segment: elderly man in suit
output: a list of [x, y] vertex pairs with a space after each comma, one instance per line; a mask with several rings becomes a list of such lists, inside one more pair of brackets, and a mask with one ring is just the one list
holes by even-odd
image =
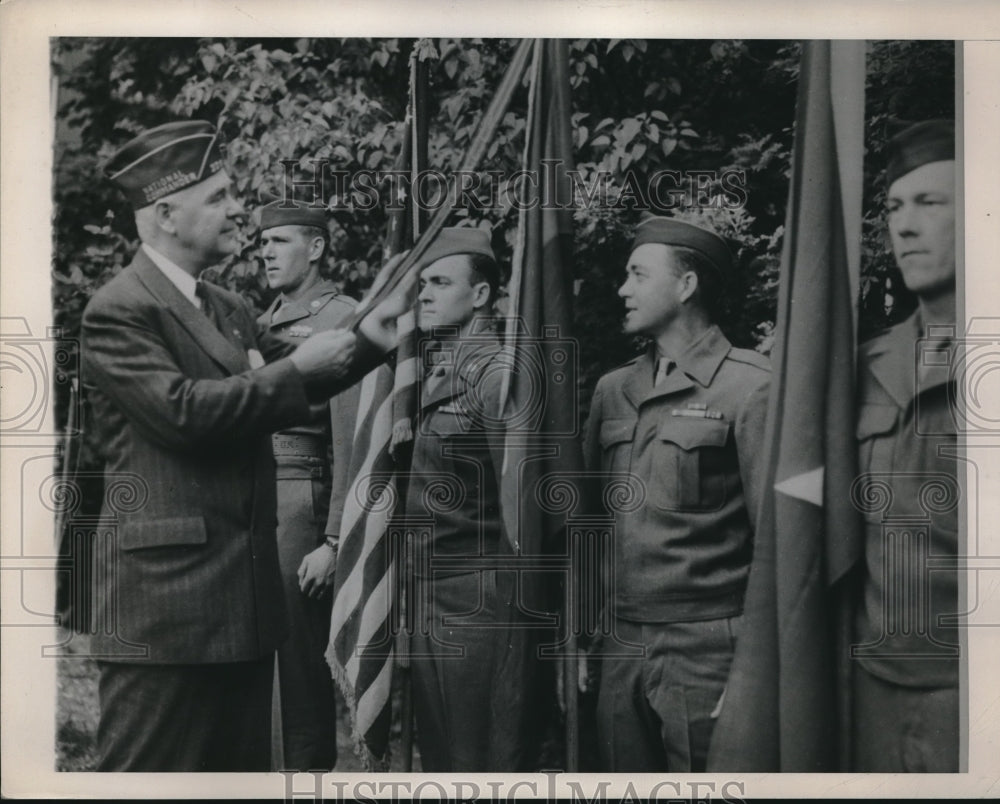
[[[337, 758], [337, 726], [333, 678], [324, 658], [329, 634], [338, 531], [347, 489], [351, 445], [357, 411], [357, 386], [330, 399], [330, 404], [318, 406], [311, 421], [278, 432], [271, 438], [277, 465], [277, 536], [279, 560], [290, 618], [290, 637], [278, 650], [277, 686], [280, 703], [280, 756], [275, 757], [277, 768], [305, 770], [333, 769]], [[355, 300], [339, 293], [335, 285], [320, 274], [320, 265], [329, 244], [325, 208], [278, 199], [260, 208], [260, 244], [268, 285], [280, 293], [256, 322], [268, 335], [295, 347], [315, 333], [336, 328], [356, 307]]]
[[[861, 478], [872, 477], [891, 488], [889, 509], [866, 511], [865, 558], [855, 623], [854, 716], [854, 769], [866, 772], [958, 772], [959, 764], [960, 694], [957, 626], [947, 621], [959, 613], [958, 573], [953, 567], [928, 570], [928, 558], [956, 560], [958, 553], [957, 441], [953, 407], [954, 379], [950, 372], [955, 350], [955, 192], [954, 124], [946, 119], [920, 122], [901, 131], [889, 142], [887, 173], [887, 221], [894, 256], [907, 288], [917, 296], [918, 307], [910, 317], [859, 347], [859, 403], [857, 433]], [[888, 532], [882, 519], [908, 522], [902, 533]]]
[[[128, 142], [105, 168], [133, 204], [141, 246], [130, 265], [96, 293], [85, 310], [82, 327], [83, 371], [104, 451], [105, 471], [138, 476], [147, 496], [141, 508], [119, 519], [113, 545], [98, 561], [96, 610], [100, 623], [114, 623], [113, 633], [97, 632], [91, 642], [100, 670], [99, 770], [109, 771], [266, 771], [270, 761], [270, 710], [274, 652], [288, 632], [275, 540], [275, 474], [270, 433], [309, 419], [312, 406], [357, 380], [382, 353], [367, 337], [336, 330], [316, 334], [294, 349], [270, 337], [256, 338], [254, 315], [239, 296], [198, 280], [200, 272], [236, 251], [243, 208], [233, 195], [212, 125], [188, 120], [153, 128]], [[367, 325], [371, 333], [391, 320], [375, 311]]]
[[715, 233], [673, 218], [649, 218], [638, 226], [619, 295], [626, 301], [625, 331], [651, 337], [648, 351], [602, 377], [596, 387], [585, 435], [585, 452], [591, 470], [635, 475], [642, 483], [643, 503], [616, 514], [613, 602], [614, 628], [619, 639], [644, 646], [645, 657], [605, 655], [602, 662], [597, 714], [602, 762], [612, 772], [703, 772], [714, 721], [729, 674], [752, 552], [753, 526], [760, 496], [760, 465], [769, 380], [769, 361], [755, 352], [734, 348], [714, 322], [721, 290], [734, 278], [732, 259], [725, 243]]

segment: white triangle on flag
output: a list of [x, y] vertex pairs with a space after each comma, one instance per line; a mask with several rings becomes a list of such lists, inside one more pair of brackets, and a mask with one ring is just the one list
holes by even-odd
[[813, 470], [793, 476], [775, 484], [774, 489], [782, 494], [809, 502], [822, 508], [823, 502], [824, 467], [821, 466]]

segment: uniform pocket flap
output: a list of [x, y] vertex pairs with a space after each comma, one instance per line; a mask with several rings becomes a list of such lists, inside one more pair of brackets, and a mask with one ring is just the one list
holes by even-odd
[[159, 547], [193, 545], [205, 544], [207, 540], [207, 533], [203, 517], [181, 517], [150, 520], [137, 520], [121, 525], [120, 542], [121, 550], [128, 551]]
[[603, 448], [607, 448], [617, 443], [625, 442], [629, 442], [633, 440], [636, 424], [635, 419], [610, 419], [602, 421], [600, 433], [600, 443]]
[[723, 447], [726, 443], [729, 432], [729, 423], [715, 419], [705, 419], [694, 417], [669, 417], [662, 422], [658, 431], [659, 440], [670, 441], [685, 450], [690, 450], [700, 447]]
[[893, 430], [896, 424], [898, 412], [896, 406], [881, 404], [863, 404], [860, 408], [856, 429], [856, 439], [863, 440], [881, 434], [887, 433]]

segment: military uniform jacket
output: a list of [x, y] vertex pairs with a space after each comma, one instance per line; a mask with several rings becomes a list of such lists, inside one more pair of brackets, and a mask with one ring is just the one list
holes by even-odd
[[[348, 471], [360, 390], [360, 385], [355, 386], [335, 396], [326, 404], [315, 405], [312, 420], [281, 432], [291, 434], [311, 436], [320, 440], [327, 445], [331, 471], [330, 511], [326, 528], [328, 534], [338, 534], [349, 482]], [[280, 295], [256, 321], [261, 332], [280, 341], [292, 349], [313, 334], [337, 328], [356, 306], [356, 301], [350, 297], [339, 293], [332, 282], [324, 280], [315, 285], [299, 300], [291, 300]]]
[[[256, 339], [254, 314], [239, 296], [209, 284], [206, 302], [214, 307], [220, 328], [193, 306], [140, 249], [129, 266], [95, 294], [85, 310], [82, 326], [83, 371], [104, 456], [106, 478], [126, 475], [136, 494], [126, 513], [102, 512], [115, 530], [111, 548], [98, 567], [96, 614], [102, 627], [92, 641], [92, 650], [103, 658], [168, 663], [204, 663], [254, 660], [272, 652], [286, 635], [286, 617], [275, 542], [275, 475], [270, 433], [309, 419], [310, 408], [306, 384], [290, 360], [282, 358], [288, 347], [270, 338]], [[258, 348], [271, 363], [252, 371], [247, 353]], [[148, 647], [148, 657], [138, 658], [122, 644]]]
[[[859, 347], [859, 406], [857, 426], [860, 471], [881, 489], [872, 498], [886, 503], [865, 508], [865, 561], [864, 604], [858, 611], [858, 641], [867, 646], [861, 649], [860, 661], [869, 672], [888, 681], [909, 686], [953, 686], [958, 684], [957, 627], [941, 620], [958, 612], [958, 570], [933, 563], [954, 560], [958, 552], [957, 431], [953, 417], [950, 343], [931, 343], [923, 338], [923, 325], [918, 313]], [[946, 360], [923, 360], [927, 351], [947, 353]]]
[[502, 531], [499, 497], [499, 480], [502, 466], [503, 428], [499, 418], [501, 373], [490, 368], [503, 349], [494, 338], [486, 338], [443, 343], [438, 363], [422, 383], [406, 502], [406, 517], [429, 517], [433, 519], [433, 553], [438, 554], [491, 554], [496, 552]]
[[769, 362], [756, 352], [734, 348], [714, 325], [688, 348], [662, 382], [654, 388], [655, 358], [653, 349], [603, 376], [597, 384], [585, 433], [585, 455], [589, 469], [631, 476], [637, 503], [624, 506], [615, 514], [615, 570], [613, 596], [616, 616], [638, 622], [679, 622], [739, 615], [752, 552], [752, 536], [761, 490], [762, 445], [769, 384]]

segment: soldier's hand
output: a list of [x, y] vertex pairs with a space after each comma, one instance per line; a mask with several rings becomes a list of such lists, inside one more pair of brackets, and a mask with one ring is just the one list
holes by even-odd
[[[359, 329], [370, 341], [380, 347], [383, 352], [387, 352], [399, 345], [396, 322], [398, 317], [412, 308], [416, 284], [419, 272], [412, 268], [389, 295], [370, 310], [360, 322]], [[405, 252], [392, 258], [381, 271], [380, 276], [387, 276], [391, 271], [405, 256]]]
[[336, 329], [314, 334], [300, 344], [289, 357], [302, 374], [307, 376], [318, 374], [338, 378], [344, 375], [350, 367], [357, 337], [348, 330]]
[[[394, 322], [398, 317], [412, 308], [414, 300], [413, 291], [418, 278], [419, 272], [411, 268], [406, 276], [402, 278], [394, 290], [372, 310], [371, 315], [377, 322]], [[395, 261], [400, 261], [405, 254], [394, 257], [387, 267]]]
[[337, 553], [336, 549], [324, 543], [304, 557], [297, 572], [301, 592], [310, 598], [317, 599], [322, 597], [333, 588], [336, 565]]
[[382, 266], [365, 296], [357, 306], [356, 311], [360, 312], [366, 309], [370, 305], [371, 301], [386, 284], [398, 265], [406, 256], [409, 252], [408, 249], [393, 256]]

